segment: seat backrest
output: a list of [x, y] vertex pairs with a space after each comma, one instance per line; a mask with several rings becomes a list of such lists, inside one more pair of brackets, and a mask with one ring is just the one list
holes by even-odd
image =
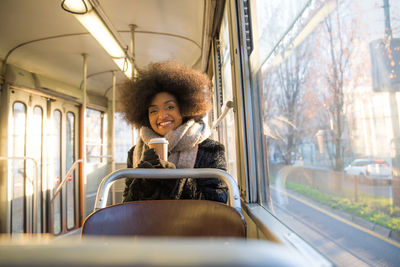
[[114, 205], [98, 210], [87, 217], [82, 228], [82, 235], [112, 235], [174, 237], [235, 237], [244, 238], [246, 234], [245, 227], [245, 222], [242, 215], [233, 208], [221, 203], [204, 200], [151, 200], [147, 201], [137, 201]]

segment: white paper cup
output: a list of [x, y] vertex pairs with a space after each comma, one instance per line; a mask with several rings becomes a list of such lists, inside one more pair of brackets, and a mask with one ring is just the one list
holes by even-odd
[[154, 138], [149, 141], [149, 146], [150, 148], [154, 148], [156, 152], [160, 157], [162, 159], [166, 161], [168, 160], [168, 141], [165, 139], [167, 138]]

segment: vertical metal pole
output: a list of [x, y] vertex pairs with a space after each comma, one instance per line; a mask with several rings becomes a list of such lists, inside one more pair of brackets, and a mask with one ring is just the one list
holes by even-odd
[[115, 150], [114, 152], [115, 144], [115, 124], [116, 100], [116, 71], [113, 71], [112, 74], [113, 74], [112, 85], [112, 112], [111, 117], [112, 115], [111, 122], [111, 126], [112, 130], [111, 135], [111, 146], [112, 164], [112, 171], [116, 170], [115, 169], [115, 158], [114, 160], [115, 154]]
[[[132, 55], [133, 60], [132, 65], [132, 80], [135, 80], [137, 76], [136, 70], [135, 53], [135, 30], [137, 27], [138, 26], [134, 24], [130, 24], [129, 26], [131, 31], [131, 38], [130, 47], [130, 51]], [[137, 139], [135, 132], [135, 127], [132, 126], [132, 144], [136, 143], [135, 142], [136, 137]]]
[[82, 223], [86, 216], [86, 186], [87, 182], [86, 171], [86, 141], [87, 135], [86, 137], [87, 125], [86, 111], [87, 101], [87, 54], [82, 54], [83, 58], [83, 99], [81, 109], [81, 152], [82, 163], [81, 166], [81, 215]]
[[[111, 157], [112, 155], [111, 162], [111, 171], [114, 172], [115, 170], [115, 116], [116, 104], [115, 106], [116, 99], [115, 94], [116, 96], [116, 71], [113, 71], [112, 74], [112, 103], [111, 122]], [[115, 186], [113, 183], [112, 188], [112, 203], [115, 204]]]
[[133, 60], [132, 65], [132, 79], [135, 79], [136, 75], [135, 58], [135, 30], [137, 27], [138, 26], [134, 24], [130, 24], [129, 26], [131, 31], [130, 49], [130, 51], [132, 55]]
[[40, 177], [39, 176], [39, 166], [36, 160], [32, 157], [33, 158], [27, 158], [30, 159], [34, 162], [35, 168], [35, 175], [33, 181], [33, 225], [33, 233], [37, 233], [38, 231], [37, 227], [38, 223], [37, 208], [38, 210], [37, 204], [38, 198], [40, 193], [38, 192], [39, 182]]

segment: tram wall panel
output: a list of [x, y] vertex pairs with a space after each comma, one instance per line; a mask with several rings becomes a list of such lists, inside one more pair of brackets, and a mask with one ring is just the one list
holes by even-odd
[[262, 240], [273, 241], [277, 238], [271, 236], [269, 237], [268, 237], [258, 228], [256, 224], [250, 217], [247, 213], [245, 209], [242, 209], [242, 213], [245, 219], [246, 223], [246, 238], [249, 239], [255, 239]]
[[[9, 221], [5, 218], [9, 218], [9, 212], [10, 204], [8, 200], [10, 192], [8, 190], [8, 160], [0, 160], [0, 233], [6, 233], [10, 226]], [[5, 83], [0, 86], [2, 86], [0, 94], [0, 156], [4, 157], [8, 157], [8, 123], [9, 101], [9, 95], [8, 84]]]
[[[5, 77], [5, 81], [10, 84], [17, 87], [30, 89], [49, 96], [57, 98], [61, 98], [77, 104], [82, 104], [83, 98], [82, 90], [76, 85], [68, 84], [62, 81], [56, 80], [40, 74], [30, 72], [8, 63]], [[103, 111], [107, 111], [108, 103], [107, 97], [97, 93], [95, 88], [88, 86], [88, 91], [87, 93], [88, 99], [87, 106]]]

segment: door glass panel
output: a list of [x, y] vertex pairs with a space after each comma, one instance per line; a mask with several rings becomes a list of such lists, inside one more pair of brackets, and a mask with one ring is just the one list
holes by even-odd
[[[12, 194], [11, 217], [11, 229], [12, 233], [21, 233], [25, 232], [25, 185], [25, 179], [26, 175], [25, 170], [25, 160], [12, 160], [12, 186], [13, 190]], [[13, 106], [13, 123], [12, 146], [11, 156], [15, 157], [25, 157], [26, 131], [26, 105], [20, 102], [15, 102]]]
[[37, 106], [33, 109], [33, 125], [30, 136], [31, 140], [31, 148], [32, 148], [31, 152], [33, 157], [36, 161], [38, 165], [37, 190], [36, 195], [37, 193], [37, 232], [41, 232], [42, 210], [43, 189], [42, 186], [43, 182], [42, 175], [42, 163], [43, 129], [43, 111], [41, 107]]
[[[53, 188], [52, 195], [54, 194], [61, 181], [62, 177], [61, 170], [61, 122], [62, 124], [61, 112], [58, 110], [53, 111], [52, 144], [50, 152], [51, 157], [49, 158], [53, 160], [51, 164], [52, 170], [50, 173], [51, 177], [50, 181], [52, 181], [51, 187]], [[53, 212], [54, 234], [59, 234], [61, 231], [61, 196], [62, 192], [60, 192], [54, 200], [53, 205]]]
[[[75, 160], [75, 115], [71, 112], [67, 112], [66, 129], [66, 173], [70, 169], [73, 164]], [[70, 229], [75, 226], [75, 197], [74, 199], [75, 191], [75, 172], [74, 170], [68, 178], [66, 187], [67, 189], [67, 196], [66, 194], [67, 200], [66, 199], [67, 206], [67, 228]]]

